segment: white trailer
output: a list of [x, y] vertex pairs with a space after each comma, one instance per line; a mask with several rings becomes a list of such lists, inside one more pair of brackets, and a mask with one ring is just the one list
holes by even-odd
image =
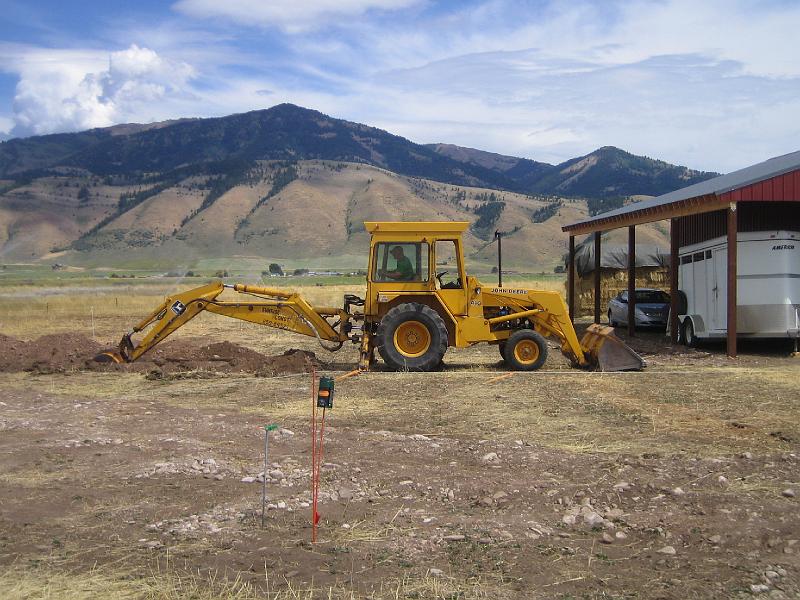
[[[776, 338], [792, 338], [796, 340], [800, 334], [800, 233], [793, 231], [739, 232], [737, 240], [737, 335], [741, 337]], [[727, 333], [727, 237], [720, 237], [700, 243], [679, 248], [679, 288], [685, 296], [685, 306], [681, 306], [679, 316], [681, 339], [689, 345], [695, 345], [698, 339], [723, 338]]]

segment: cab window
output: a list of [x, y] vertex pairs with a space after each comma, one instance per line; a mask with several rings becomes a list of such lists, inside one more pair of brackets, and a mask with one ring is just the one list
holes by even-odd
[[415, 282], [428, 281], [429, 276], [428, 255], [429, 251], [428, 244], [423, 242], [410, 243], [406, 242], [383, 242], [375, 245], [374, 267], [372, 275], [372, 282]]
[[454, 240], [437, 240], [435, 246], [435, 272], [437, 279], [437, 287], [440, 289], [461, 289], [463, 286], [460, 275], [456, 245]]

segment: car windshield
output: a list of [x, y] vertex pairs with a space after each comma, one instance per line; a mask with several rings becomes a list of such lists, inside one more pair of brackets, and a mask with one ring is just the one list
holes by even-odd
[[636, 290], [636, 303], [670, 303], [670, 298], [668, 294], [659, 290]]

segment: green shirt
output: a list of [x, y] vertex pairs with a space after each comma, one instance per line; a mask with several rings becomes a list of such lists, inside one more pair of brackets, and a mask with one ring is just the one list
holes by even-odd
[[399, 280], [408, 281], [414, 279], [414, 270], [408, 257], [404, 256], [397, 260], [396, 270], [400, 275]]

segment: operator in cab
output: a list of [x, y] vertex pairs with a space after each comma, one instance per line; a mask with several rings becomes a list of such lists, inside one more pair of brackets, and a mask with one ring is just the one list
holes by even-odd
[[395, 259], [396, 263], [395, 269], [384, 273], [385, 277], [398, 281], [412, 281], [415, 275], [413, 267], [409, 258], [405, 256], [403, 248], [400, 246], [394, 246], [390, 252]]

